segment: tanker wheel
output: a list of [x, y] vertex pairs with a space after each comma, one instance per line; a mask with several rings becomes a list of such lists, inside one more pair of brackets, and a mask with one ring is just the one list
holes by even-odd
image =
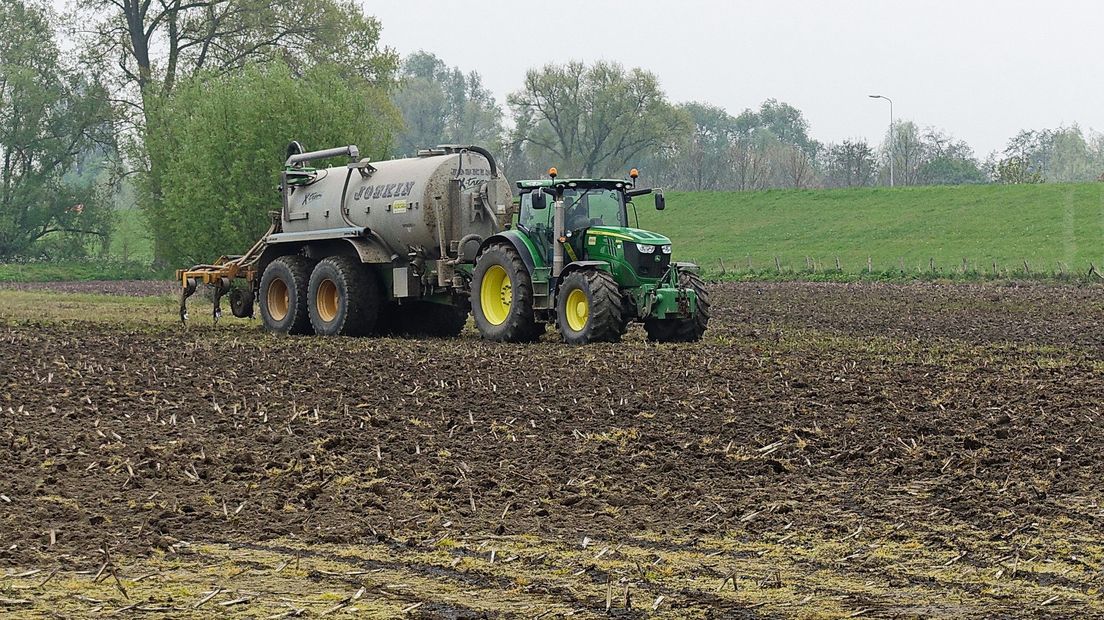
[[584, 344], [592, 342], [618, 342], [623, 334], [622, 305], [621, 293], [615, 281], [610, 274], [596, 270], [575, 271], [564, 278], [557, 293], [557, 323], [564, 341], [569, 344]]
[[372, 274], [359, 260], [344, 256], [335, 256], [324, 259], [316, 265], [310, 276], [307, 296], [310, 320], [315, 334], [323, 336], [358, 336], [367, 334], [375, 328], [380, 309], [380, 292], [378, 284]]
[[263, 327], [268, 331], [296, 335], [310, 333], [311, 328], [307, 300], [307, 291], [313, 262], [305, 257], [296, 255], [279, 257], [270, 263], [264, 270], [259, 287], [260, 309]]
[[704, 281], [696, 274], [688, 272], [681, 272], [679, 276], [680, 285], [694, 290], [697, 297], [697, 312], [693, 316], [686, 318], [656, 319], [647, 319], [644, 324], [648, 340], [658, 342], [696, 342], [701, 339], [710, 317], [710, 308], [709, 296]]
[[518, 252], [508, 244], [496, 244], [488, 247], [478, 259], [474, 270], [471, 291], [471, 302], [475, 323], [482, 336], [488, 340], [504, 342], [531, 342], [539, 338], [540, 332], [535, 321], [533, 306], [533, 289], [530, 275]]

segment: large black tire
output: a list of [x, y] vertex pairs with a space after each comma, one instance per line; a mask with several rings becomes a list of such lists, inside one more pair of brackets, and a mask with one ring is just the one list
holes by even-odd
[[263, 272], [259, 288], [259, 302], [262, 324], [266, 331], [296, 335], [311, 333], [309, 313], [307, 306], [307, 293], [313, 261], [303, 256], [292, 255], [279, 257], [271, 262]]
[[681, 272], [679, 278], [680, 284], [695, 291], [697, 298], [697, 311], [695, 315], [688, 318], [656, 319], [646, 319], [644, 325], [648, 340], [658, 342], [696, 342], [700, 340], [707, 326], [710, 315], [708, 291], [704, 282], [697, 274], [689, 272]]
[[[540, 331], [535, 320], [533, 305], [533, 289], [530, 275], [521, 257], [513, 247], [507, 244], [496, 244], [490, 246], [479, 256], [473, 274], [470, 298], [476, 327], [485, 339], [502, 342], [531, 342], [539, 338]], [[487, 300], [486, 308], [482, 300]]]
[[622, 304], [621, 294], [615, 280], [610, 274], [596, 270], [585, 270], [571, 273], [565, 277], [559, 286], [557, 294], [557, 324], [564, 341], [569, 344], [585, 344], [593, 342], [619, 342], [623, 333]]
[[359, 336], [367, 334], [374, 329], [379, 314], [381, 293], [376, 279], [366, 266], [356, 259], [344, 256], [335, 256], [324, 259], [316, 265], [311, 273], [307, 297], [310, 319], [315, 334], [322, 336]]
[[390, 303], [382, 310], [377, 326], [376, 332], [382, 335], [413, 336], [422, 336], [444, 338], [457, 337], [467, 323], [468, 315], [467, 299], [464, 299], [462, 304], [452, 305], [420, 301], [407, 301], [402, 304]]

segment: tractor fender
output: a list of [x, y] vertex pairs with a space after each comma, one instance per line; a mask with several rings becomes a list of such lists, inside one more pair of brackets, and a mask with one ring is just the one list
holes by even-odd
[[560, 279], [573, 272], [588, 269], [595, 269], [607, 272], [612, 273], [609, 263], [604, 261], [573, 261], [565, 266], [560, 276]]
[[511, 244], [519, 254], [530, 274], [535, 270], [536, 264], [533, 253], [526, 240], [516, 231], [511, 230], [493, 235], [483, 240], [476, 255], [477, 259], [489, 246], [499, 243], [505, 242]]

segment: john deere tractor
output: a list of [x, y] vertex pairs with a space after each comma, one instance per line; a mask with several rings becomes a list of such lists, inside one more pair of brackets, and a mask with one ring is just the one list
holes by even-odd
[[619, 342], [631, 322], [642, 322], [649, 340], [661, 342], [690, 342], [700, 340], [709, 320], [709, 298], [696, 264], [672, 262], [672, 243], [667, 237], [630, 226], [630, 213], [637, 224], [633, 198], [653, 193], [656, 210], [665, 209], [663, 191], [636, 187], [637, 172], [634, 168], [628, 179], [559, 179], [554, 168], [549, 170], [549, 179], [518, 182], [519, 196], [517, 223], [482, 241], [472, 277], [471, 304], [477, 328], [486, 339], [522, 343], [539, 338], [548, 323], [555, 323], [566, 343]]

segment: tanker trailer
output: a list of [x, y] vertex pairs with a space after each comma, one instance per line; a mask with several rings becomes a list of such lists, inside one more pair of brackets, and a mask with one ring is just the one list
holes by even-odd
[[[176, 272], [182, 287], [180, 317], [187, 322], [186, 300], [202, 283], [213, 289], [213, 318], [221, 318], [220, 299], [228, 294], [233, 315], [252, 319], [257, 305], [263, 327], [268, 331], [292, 334], [355, 335], [402, 332], [447, 336], [457, 335], [467, 320], [470, 278], [482, 241], [500, 231], [509, 217], [510, 187], [489, 151], [477, 146], [444, 145], [418, 152], [416, 157], [374, 162], [360, 158], [356, 145], [307, 153], [293, 141], [280, 180], [281, 209], [273, 214], [270, 229], [242, 256], [224, 256], [215, 262]], [[348, 157], [346, 166], [312, 168], [307, 164], [337, 157]]]

